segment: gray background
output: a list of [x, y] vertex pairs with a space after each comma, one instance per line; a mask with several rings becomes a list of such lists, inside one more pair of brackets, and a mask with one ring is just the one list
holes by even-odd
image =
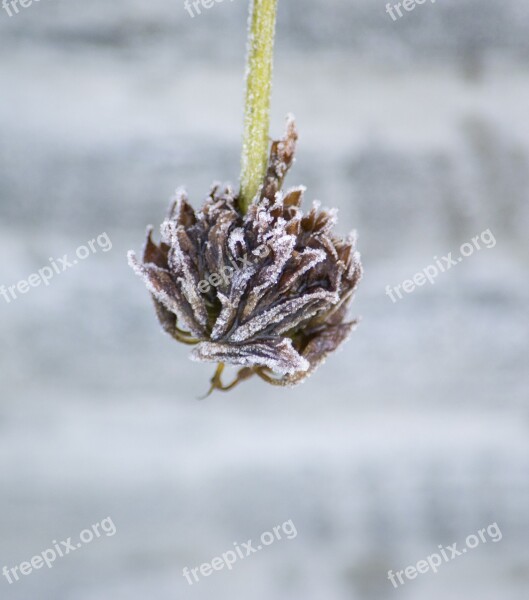
[[[380, 0], [280, 2], [272, 124], [273, 136], [281, 135], [285, 113], [295, 112], [301, 135], [297, 163], [287, 183], [308, 185], [307, 197], [340, 208], [339, 232], [357, 229], [366, 273], [351, 311], [363, 320], [348, 344], [301, 387], [283, 391], [252, 380], [231, 393], [197, 401], [206, 390], [213, 366], [188, 362], [187, 350], [160, 333], [144, 286], [126, 265], [126, 250], [142, 248], [145, 224], [159, 225], [175, 187], [185, 184], [197, 206], [214, 180], [238, 180], [247, 2], [226, 0], [191, 20], [180, 0], [41, 0], [12, 18], [0, 10], [0, 284], [11, 285], [105, 231], [113, 242], [112, 252], [100, 252], [8, 305], [0, 298], [1, 351], [0, 452], [0, 567], [15, 565], [110, 515], [118, 534], [101, 539], [12, 585], [0, 577], [0, 597], [10, 600], [221, 599], [246, 597], [262, 600], [526, 599], [529, 587], [528, 240], [529, 118], [529, 6], [525, 0], [454, 0], [424, 4], [394, 23]], [[194, 567], [290, 519], [297, 525], [297, 539], [281, 541], [190, 588], [182, 576], [183, 566]], [[496, 248], [480, 251], [394, 305], [385, 294], [385, 285], [396, 285], [489, 227], [497, 240]], [[399, 570], [497, 521], [504, 536], [394, 590], [387, 578], [388, 569]]]

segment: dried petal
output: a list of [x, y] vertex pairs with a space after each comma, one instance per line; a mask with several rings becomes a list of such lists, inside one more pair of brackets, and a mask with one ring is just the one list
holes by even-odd
[[[163, 329], [179, 341], [197, 346], [191, 353], [193, 360], [219, 362], [219, 367], [212, 381], [212, 389], [231, 389], [235, 384], [254, 374], [275, 385], [295, 385], [304, 380], [335, 350], [348, 338], [356, 322], [346, 322], [347, 309], [362, 274], [362, 269], [354, 235], [340, 240], [331, 232], [336, 222], [336, 210], [321, 210], [317, 201], [304, 217], [300, 207], [305, 188], [297, 187], [283, 193], [281, 189], [285, 176], [294, 161], [297, 133], [293, 119], [289, 119], [285, 138], [272, 144], [268, 170], [261, 191], [243, 216], [238, 209], [238, 198], [231, 188], [215, 184], [201, 209], [195, 212], [188, 202], [184, 190], [179, 190], [161, 227], [162, 242], [157, 246], [152, 240], [152, 227], [148, 231], [141, 264], [131, 252], [128, 261], [145, 282], [154, 299], [158, 317]], [[221, 384], [223, 363], [242, 366], [234, 383], [228, 387]]]

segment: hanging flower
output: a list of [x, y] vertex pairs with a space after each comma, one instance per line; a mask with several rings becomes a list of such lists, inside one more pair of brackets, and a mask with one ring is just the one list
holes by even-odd
[[[161, 244], [152, 241], [152, 227], [148, 231], [142, 262], [130, 251], [129, 263], [142, 278], [152, 295], [159, 320], [164, 330], [178, 341], [195, 346], [190, 356], [193, 360], [219, 363], [210, 389], [226, 390], [255, 374], [274, 385], [294, 385], [303, 381], [335, 350], [347, 339], [356, 323], [346, 319], [347, 309], [362, 273], [359, 254], [355, 250], [355, 235], [343, 239], [333, 236], [332, 230], [336, 222], [336, 210], [321, 210], [317, 202], [305, 216], [300, 208], [304, 189], [301, 187], [282, 192], [283, 181], [294, 160], [297, 136], [294, 120], [290, 117], [284, 140], [273, 142], [265, 180], [259, 192], [244, 215], [239, 204], [239, 198], [230, 187], [214, 186], [201, 209], [196, 212], [189, 203], [184, 191], [179, 191], [161, 228]], [[233, 383], [227, 386], [222, 384], [221, 375], [225, 363], [241, 366]]]

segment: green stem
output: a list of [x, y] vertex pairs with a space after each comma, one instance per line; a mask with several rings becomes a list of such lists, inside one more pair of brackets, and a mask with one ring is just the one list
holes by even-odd
[[263, 183], [267, 168], [269, 144], [270, 107], [272, 80], [274, 42], [277, 7], [277, 0], [251, 0], [249, 27], [247, 67], [247, 80], [244, 125], [240, 198], [239, 203], [241, 211], [245, 213]]

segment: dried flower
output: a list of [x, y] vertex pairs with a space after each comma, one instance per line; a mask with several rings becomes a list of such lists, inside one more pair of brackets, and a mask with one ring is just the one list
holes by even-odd
[[[188, 202], [185, 192], [179, 191], [161, 228], [161, 243], [157, 246], [152, 240], [152, 227], [148, 231], [142, 262], [138, 261], [133, 252], [129, 253], [129, 263], [144, 280], [153, 297], [159, 321], [166, 332], [179, 342], [196, 345], [191, 354], [193, 360], [219, 363], [210, 389], [228, 390], [254, 374], [275, 385], [294, 385], [303, 381], [348, 337], [356, 322], [346, 320], [346, 312], [362, 273], [359, 255], [354, 249], [355, 239], [352, 234], [344, 240], [333, 236], [332, 229], [336, 221], [336, 210], [320, 210], [317, 202], [305, 217], [300, 209], [304, 188], [294, 188], [285, 193], [281, 191], [285, 176], [294, 160], [297, 136], [294, 120], [289, 118], [285, 138], [272, 144], [267, 173], [262, 188], [244, 216], [232, 188], [215, 185], [201, 209], [195, 212]], [[224, 387], [220, 379], [225, 363], [242, 366], [232, 384]]]

